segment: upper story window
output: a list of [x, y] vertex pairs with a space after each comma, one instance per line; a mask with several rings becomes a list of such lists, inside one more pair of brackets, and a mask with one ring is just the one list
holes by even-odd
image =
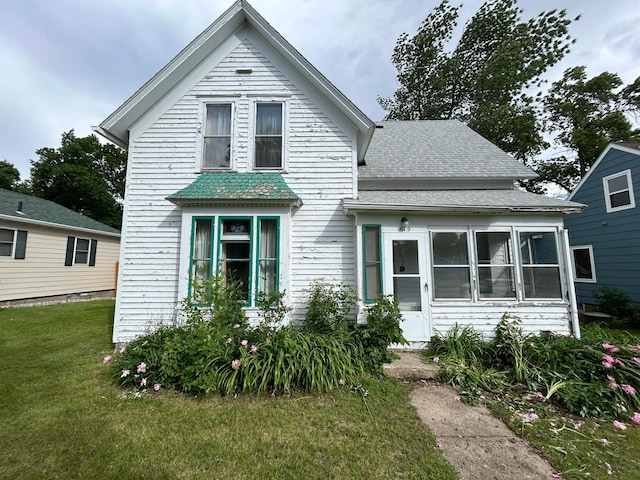
[[607, 213], [622, 210], [636, 207], [635, 202], [632, 185], [631, 172], [629, 169], [603, 178], [606, 206]]
[[232, 109], [231, 103], [223, 103], [219, 104], [206, 104], [206, 114], [204, 140], [203, 169], [209, 169], [230, 168], [231, 164]]
[[281, 169], [283, 162], [283, 104], [280, 102], [270, 102], [268, 103], [256, 103], [255, 147], [255, 169]]
[[26, 251], [27, 231], [0, 228], [0, 257], [10, 257], [16, 259], [25, 259]]

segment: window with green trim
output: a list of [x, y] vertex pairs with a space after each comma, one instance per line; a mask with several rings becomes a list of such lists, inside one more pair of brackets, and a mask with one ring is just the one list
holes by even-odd
[[228, 282], [238, 282], [243, 293], [247, 306], [254, 304], [255, 300], [251, 298], [250, 292], [261, 292], [272, 293], [278, 290], [279, 241], [279, 217], [249, 217], [245, 216], [231, 217], [196, 217], [193, 221], [192, 239], [190, 265], [191, 278], [201, 283], [216, 274], [222, 275]]
[[364, 291], [365, 303], [371, 303], [382, 294], [382, 273], [381, 250], [381, 225], [363, 225], [363, 242], [364, 246], [363, 250], [364, 280]]

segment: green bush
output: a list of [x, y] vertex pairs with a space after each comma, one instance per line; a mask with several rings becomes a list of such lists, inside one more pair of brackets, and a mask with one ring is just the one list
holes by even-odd
[[602, 312], [622, 320], [627, 320], [636, 324], [640, 322], [640, 308], [633, 306], [627, 294], [614, 287], [605, 286], [601, 289], [592, 291], [592, 294]]
[[400, 325], [402, 317], [397, 300], [392, 296], [382, 296], [372, 305], [366, 308], [366, 325], [355, 325], [355, 330], [363, 348], [365, 367], [371, 373], [382, 374], [382, 364], [390, 362], [398, 357], [387, 349], [392, 344], [408, 344], [404, 337]]
[[350, 330], [353, 324], [353, 316], [357, 299], [357, 296], [353, 287], [343, 284], [339, 284], [335, 285], [321, 282], [314, 282], [310, 289], [310, 296], [306, 316], [301, 328], [304, 332], [325, 334], [337, 332], [345, 332]]

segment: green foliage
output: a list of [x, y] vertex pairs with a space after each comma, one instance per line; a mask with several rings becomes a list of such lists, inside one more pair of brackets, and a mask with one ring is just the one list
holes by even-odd
[[548, 332], [541, 335], [528, 335], [523, 332], [520, 319], [505, 315], [497, 327], [493, 341], [486, 342], [468, 327], [464, 329], [454, 328], [446, 338], [434, 337], [431, 355], [436, 355], [441, 365], [440, 378], [460, 389], [468, 401], [473, 402], [483, 391], [505, 395], [515, 385], [518, 389], [538, 393], [541, 399], [557, 401], [575, 415], [614, 418], [622, 418], [630, 412], [640, 411], [640, 340], [632, 335], [620, 333], [615, 337], [615, 343], [608, 343], [609, 332], [596, 326], [585, 326], [583, 339]]
[[342, 284], [332, 284], [320, 282], [314, 282], [311, 286], [309, 300], [305, 319], [301, 327], [303, 331], [314, 333], [324, 333], [345, 332], [349, 331], [353, 322], [352, 316], [354, 311], [357, 298], [355, 291], [350, 285]]
[[425, 19], [413, 38], [404, 33], [399, 37], [391, 60], [397, 70], [399, 87], [392, 98], [378, 98], [380, 105], [388, 111], [387, 118], [408, 120], [423, 119], [458, 119], [468, 124], [480, 134], [517, 158], [524, 160], [540, 152], [546, 145], [541, 134], [541, 114], [537, 107], [537, 100], [528, 93], [532, 87], [540, 87], [542, 74], [566, 55], [572, 42], [568, 34], [569, 21], [564, 10], [544, 12], [529, 20], [521, 20], [517, 0], [491, 0], [484, 3], [465, 26], [461, 37], [455, 48], [448, 48], [457, 25], [459, 8], [450, 5], [449, 0], [443, 0]]
[[592, 294], [602, 312], [606, 313], [620, 319], [629, 320], [635, 323], [640, 323], [640, 308], [633, 306], [627, 294], [614, 287], [605, 286], [598, 290], [594, 290]]
[[275, 292], [268, 294], [261, 292], [258, 294], [257, 305], [260, 310], [259, 314], [261, 318], [260, 327], [262, 330], [274, 332], [285, 323], [286, 315], [293, 309], [284, 303], [285, 292]]
[[633, 83], [625, 87], [617, 74], [604, 72], [587, 80], [586, 67], [578, 66], [566, 70], [562, 79], [553, 83], [544, 99], [545, 110], [548, 114], [548, 131], [557, 133], [554, 143], [565, 151], [572, 152], [569, 156], [561, 156], [540, 162], [536, 166], [536, 171], [541, 177], [539, 181], [553, 182], [570, 192], [588, 170], [609, 143], [619, 141], [636, 141], [640, 139], [640, 131], [632, 129], [632, 125], [628, 117], [636, 115], [640, 106], [637, 99], [640, 95], [640, 77]]
[[101, 144], [96, 136], [76, 137], [73, 130], [62, 134], [61, 146], [57, 149], [43, 148], [37, 150], [38, 160], [32, 161], [31, 174], [31, 184], [34, 195], [47, 199], [118, 229], [121, 225], [127, 153], [112, 144]]
[[403, 344], [408, 343], [404, 337], [400, 325], [402, 318], [397, 300], [392, 296], [382, 296], [372, 305], [366, 308], [366, 325], [356, 325], [355, 331], [363, 347], [365, 366], [370, 373], [382, 374], [382, 364], [391, 362], [396, 356], [387, 349], [392, 343]]
[[18, 184], [20, 180], [20, 173], [18, 169], [14, 165], [10, 163], [5, 160], [0, 160], [0, 188], [8, 190], [13, 190]]

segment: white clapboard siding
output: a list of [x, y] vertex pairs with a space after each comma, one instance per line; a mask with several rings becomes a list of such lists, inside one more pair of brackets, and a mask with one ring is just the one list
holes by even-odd
[[[44, 297], [105, 291], [115, 289], [116, 265], [118, 260], [119, 238], [95, 233], [80, 232], [59, 228], [11, 222], [11, 224], [1, 224], [3, 228], [27, 230], [26, 256], [24, 260], [17, 260], [10, 257], [0, 257], [0, 302], [18, 300], [36, 299]], [[72, 236], [97, 240], [96, 261], [95, 266], [81, 265], [65, 266], [67, 236]]]
[[504, 305], [465, 305], [461, 304], [441, 305], [432, 305], [431, 313], [432, 334], [443, 336], [456, 324], [463, 326], [470, 326], [487, 338], [491, 338], [494, 334], [494, 329], [500, 321], [505, 313], [521, 319], [521, 326], [524, 332], [538, 334], [542, 331], [550, 330], [560, 334], [566, 334], [570, 332], [570, 317], [567, 305], [560, 304], [556, 305], [545, 303], [539, 305], [533, 304], [528, 304], [508, 306]]
[[[294, 307], [306, 303], [308, 285], [315, 280], [350, 283], [355, 286], [355, 251], [353, 218], [343, 215], [341, 199], [354, 197], [354, 141], [336, 126], [334, 122], [261, 53], [261, 49], [245, 38], [221, 61], [137, 137], [130, 143], [126, 207], [126, 233], [123, 244], [114, 342], [128, 341], [154, 324], [174, 319], [178, 293], [180, 255], [188, 255], [189, 245], [180, 246], [181, 210], [164, 198], [190, 184], [199, 170], [202, 120], [201, 103], [203, 98], [226, 98], [234, 100], [236, 118], [233, 126], [235, 171], [250, 171], [252, 108], [246, 98], [279, 98], [286, 101], [288, 117], [285, 122], [287, 143], [287, 171], [283, 175], [288, 185], [302, 200], [302, 206], [292, 212], [290, 231], [284, 232], [291, 258], [281, 260], [289, 268], [287, 285], [283, 285]], [[251, 75], [239, 77], [236, 73], [237, 68], [252, 69]], [[298, 306], [294, 314], [300, 316], [305, 312]]]

